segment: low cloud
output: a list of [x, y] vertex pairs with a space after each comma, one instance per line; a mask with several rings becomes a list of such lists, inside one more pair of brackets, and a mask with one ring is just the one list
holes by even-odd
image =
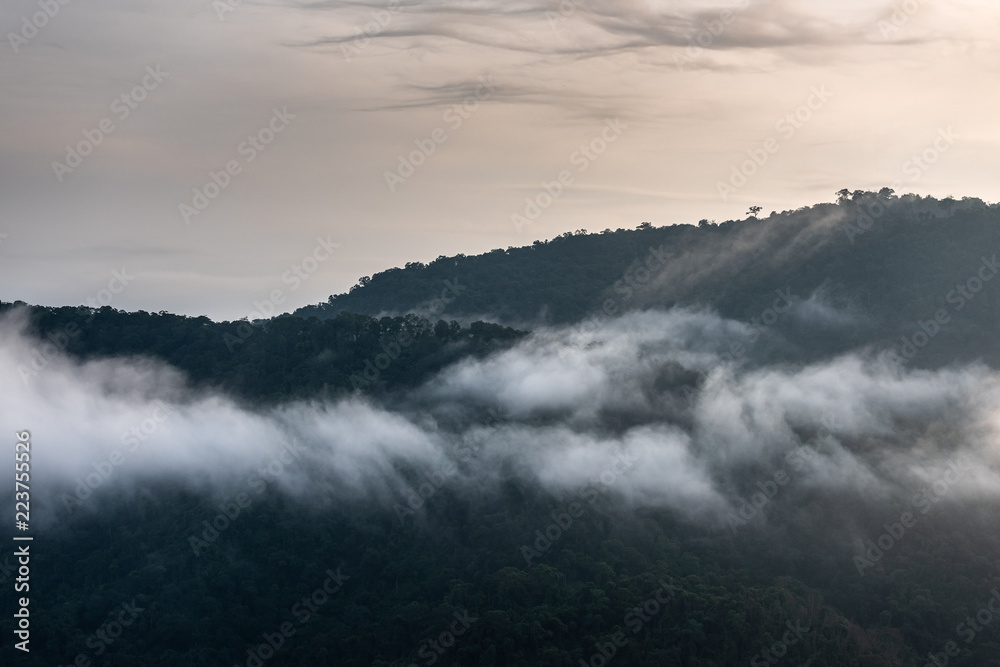
[[[606, 323], [542, 330], [507, 351], [450, 366], [426, 385], [394, 396], [389, 407], [355, 396], [332, 402], [298, 402], [252, 412], [225, 396], [191, 388], [181, 373], [151, 359], [103, 359], [80, 362], [55, 354], [45, 369], [22, 383], [18, 371], [42, 343], [25, 333], [25, 320], [15, 313], [0, 320], [0, 370], [9, 382], [0, 417], [7, 430], [31, 430], [34, 492], [53, 499], [100, 469], [116, 450], [120, 460], [94, 495], [109, 494], [154, 480], [177, 481], [202, 492], [233, 493], [251, 475], [291, 449], [298, 461], [268, 482], [304, 503], [369, 500], [389, 505], [412, 492], [414, 476], [456, 466], [447, 483], [456, 489], [496, 490], [499, 482], [512, 477], [564, 499], [590, 486], [633, 506], [667, 508], [698, 523], [719, 526], [757, 482], [784, 468], [792, 476], [786, 494], [845, 494], [862, 502], [905, 499], [934, 481], [958, 458], [972, 471], [949, 497], [959, 500], [995, 499], [999, 494], [1000, 376], [979, 365], [933, 371], [909, 370], [869, 350], [808, 364], [760, 363], [726, 357], [730, 341], [746, 337], [747, 325], [721, 318], [707, 310], [640, 311]], [[816, 452], [791, 469], [788, 456], [807, 445]]]

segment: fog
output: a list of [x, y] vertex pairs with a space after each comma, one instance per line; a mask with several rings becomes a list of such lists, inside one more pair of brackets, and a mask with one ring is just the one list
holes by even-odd
[[[912, 502], [961, 461], [961, 482], [948, 487], [949, 501], [992, 498], [999, 494], [1000, 377], [979, 364], [933, 371], [907, 369], [887, 355], [864, 349], [811, 364], [758, 361], [731, 353], [734, 341], [753, 348], [754, 331], [746, 324], [723, 319], [709, 310], [643, 311], [577, 327], [541, 329], [507, 351], [451, 365], [423, 386], [394, 396], [383, 404], [355, 394], [333, 402], [298, 402], [251, 411], [230, 397], [192, 388], [180, 372], [151, 359], [121, 358], [77, 362], [48, 348], [48, 366], [34, 377], [22, 377], [18, 370], [42, 343], [28, 334], [22, 312], [0, 319], [0, 371], [7, 380], [0, 415], [7, 432], [31, 431], [33, 499], [66, 507], [67, 493], [81, 509], [98, 507], [92, 499], [149, 487], [149, 482], [171, 480], [198, 492], [227, 495], [265, 484], [309, 504], [368, 501], [390, 506], [405, 501], [428, 478], [457, 492], [491, 490], [510, 477], [566, 501], [597, 488], [626, 506], [663, 508], [710, 528], [720, 527], [780, 469], [787, 475], [784, 495], [831, 494], [861, 502]], [[799, 302], [797, 318], [818, 311], [813, 300]], [[763, 332], [756, 345], [781, 345], [778, 334]]]

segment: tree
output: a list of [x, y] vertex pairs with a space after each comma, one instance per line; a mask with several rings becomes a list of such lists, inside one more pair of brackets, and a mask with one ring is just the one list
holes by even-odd
[[752, 217], [757, 218], [758, 215], [763, 207], [756, 205], [749, 207], [748, 214]]

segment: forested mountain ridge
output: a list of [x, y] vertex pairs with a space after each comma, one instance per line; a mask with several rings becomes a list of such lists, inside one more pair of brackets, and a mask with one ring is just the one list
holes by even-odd
[[0, 314], [18, 310], [26, 317], [27, 330], [40, 340], [17, 370], [24, 383], [45, 370], [51, 358], [61, 353], [81, 361], [111, 357], [139, 357], [156, 359], [182, 371], [196, 387], [223, 391], [252, 403], [266, 404], [299, 398], [331, 397], [359, 390], [369, 394], [421, 383], [445, 366], [465, 356], [485, 354], [506, 347], [525, 333], [490, 323], [474, 322], [467, 327], [439, 320], [435, 323], [414, 315], [377, 318], [346, 313], [324, 320], [284, 317], [254, 321], [214, 322], [205, 317], [187, 317], [168, 313], [126, 312], [111, 308], [67, 307], [54, 308], [0, 302]]
[[962, 310], [962, 317], [943, 328], [941, 339], [950, 341], [920, 356], [921, 364], [948, 363], [954, 332], [961, 331], [961, 353], [1000, 361], [991, 350], [992, 331], [1000, 324], [992, 295], [956, 290], [974, 278], [984, 259], [989, 272], [996, 273], [996, 254], [1000, 249], [1000, 206], [967, 197], [957, 200], [895, 194], [887, 188], [877, 192], [839, 191], [837, 202], [776, 213], [764, 218], [655, 227], [645, 222], [636, 229], [587, 234], [582, 230], [520, 248], [497, 249], [479, 256], [442, 256], [426, 265], [417, 261], [363, 278], [348, 293], [331, 296], [327, 303], [297, 309], [296, 316], [326, 318], [345, 311], [372, 315], [426, 311], [446, 280], [459, 282], [465, 291], [442, 308], [448, 318], [487, 318], [529, 330], [540, 324], [564, 324], [601, 314], [609, 300], [615, 312], [648, 307], [710, 306], [726, 317], [749, 321], [773, 304], [775, 290], [785, 290], [800, 299], [820, 298], [825, 306], [855, 314], [855, 326], [844, 346], [878, 342], [885, 345], [902, 345], [898, 337], [919, 331], [919, 324], [941, 309]]
[[[0, 303], [0, 369], [10, 381], [1, 410], [32, 436], [32, 654], [0, 644], [0, 664], [138, 667], [270, 667], [455, 665], [577, 667], [615, 665], [882, 667], [995, 663], [1000, 652], [992, 601], [1000, 595], [1000, 374], [975, 360], [996, 361], [998, 208], [975, 199], [947, 200], [844, 191], [838, 201], [759, 220], [573, 235], [525, 248], [386, 271], [329, 306], [264, 320], [227, 322], [140, 311]], [[11, 587], [16, 563], [0, 554], [0, 585]], [[416, 311], [379, 317], [348, 311], [355, 309]], [[530, 332], [472, 319], [529, 323]], [[7, 614], [0, 629], [9, 638], [17, 620]]]
[[[483, 354], [524, 334], [479, 320], [516, 324], [522, 329], [620, 314], [631, 309], [683, 306], [711, 307], [725, 317], [757, 323], [779, 297], [812, 306], [813, 321], [783, 317], [773, 327], [794, 342], [795, 354], [825, 354], [869, 344], [898, 351], [929, 325], [935, 336], [913, 363], [931, 367], [978, 359], [1000, 364], [994, 333], [1000, 323], [997, 298], [987, 284], [1000, 267], [1000, 207], [972, 198], [942, 200], [883, 192], [841, 191], [838, 202], [744, 220], [656, 228], [645, 222], [636, 230], [567, 234], [546, 242], [473, 256], [441, 257], [427, 265], [413, 263], [363, 278], [349, 293], [331, 297], [328, 303], [298, 309], [293, 315], [252, 322], [213, 322], [207, 318], [77, 307], [30, 307], [32, 327], [43, 338], [78, 325], [80, 334], [66, 338], [65, 351], [80, 358], [141, 354], [154, 356], [186, 372], [197, 383], [219, 387], [255, 400], [270, 400], [357, 389], [378, 390], [400, 383], [417, 383], [467, 353]], [[400, 361], [382, 369], [371, 367], [385, 344], [391, 346], [401, 333], [415, 344], [400, 346]], [[472, 323], [463, 328], [454, 318]]]

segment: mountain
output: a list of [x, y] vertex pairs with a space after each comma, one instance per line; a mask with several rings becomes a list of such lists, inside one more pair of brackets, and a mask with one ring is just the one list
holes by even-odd
[[[1000, 207], [982, 202], [844, 190], [835, 202], [743, 221], [573, 234], [521, 248], [386, 270], [326, 304], [266, 320], [229, 322], [140, 311], [0, 303], [0, 418], [18, 427], [9, 444], [30, 453], [30, 541], [0, 555], [0, 587], [27, 596], [0, 620], [0, 664], [138, 667], [267, 667], [459, 665], [648, 666], [809, 665], [813, 667], [996, 664], [1000, 561], [1000, 362], [996, 344]], [[0, 492], [13, 528], [17, 489]], [[10, 641], [30, 631], [30, 654]]]
[[[656, 227], [644, 222], [635, 230], [570, 233], [526, 247], [499, 249], [477, 256], [440, 257], [426, 265], [416, 261], [363, 278], [348, 293], [331, 296], [327, 303], [301, 308], [294, 313], [302, 317], [329, 318], [343, 311], [372, 315], [414, 313], [461, 319], [488, 319], [524, 329], [575, 322], [636, 309], [707, 305], [727, 318], [748, 321], [765, 313], [780, 290], [812, 305], [832, 318], [822, 333], [824, 352], [865, 344], [900, 347], [942, 308], [953, 318], [942, 325], [936, 341], [919, 360], [920, 365], [938, 365], [981, 357], [992, 363], [1000, 362], [992, 336], [1000, 322], [994, 296], [977, 290], [997, 273], [1000, 247], [1000, 206], [973, 198], [939, 199], [882, 192], [840, 191], [838, 202], [771, 214], [767, 218]], [[446, 303], [435, 301], [450, 284], [463, 289]]]

